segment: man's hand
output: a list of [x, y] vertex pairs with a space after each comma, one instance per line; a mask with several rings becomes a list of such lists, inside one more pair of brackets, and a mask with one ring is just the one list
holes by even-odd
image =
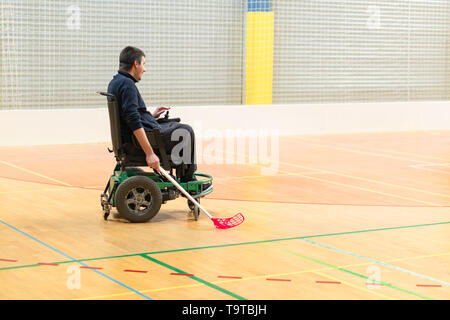
[[158, 157], [157, 157], [155, 153], [153, 153], [146, 156], [146, 161], [149, 167], [156, 170], [157, 171], [159, 171], [160, 162]]
[[168, 107], [160, 106], [159, 108], [158, 106], [152, 114], [154, 118], [159, 118], [160, 115], [166, 111], [170, 110], [170, 106]]

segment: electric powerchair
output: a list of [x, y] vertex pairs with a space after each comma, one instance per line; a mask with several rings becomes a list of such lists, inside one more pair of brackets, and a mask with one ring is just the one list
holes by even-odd
[[[134, 149], [140, 152], [127, 153], [127, 148], [122, 142], [119, 106], [116, 97], [112, 94], [104, 92], [97, 92], [107, 98], [112, 144], [112, 150], [108, 148], [109, 153], [114, 153], [116, 164], [113, 173], [109, 179], [103, 193], [100, 197], [105, 220], [107, 220], [113, 207], [117, 209], [119, 216], [136, 223], [145, 222], [153, 218], [167, 201], [177, 199], [180, 195], [186, 198], [168, 179], [155, 170], [151, 172], [144, 171], [141, 167], [147, 167], [146, 158], [136, 138], [132, 135], [132, 142]], [[153, 149], [160, 160], [161, 167], [169, 172], [170, 176], [199, 203], [201, 198], [213, 192], [212, 182], [213, 176], [201, 173], [194, 173], [196, 180], [185, 182], [180, 182], [180, 177], [187, 168], [186, 164], [174, 164], [166, 150], [159, 129], [154, 129], [145, 133]], [[201, 209], [191, 201], [187, 200], [188, 207], [197, 221]], [[168, 110], [163, 118], [157, 119], [158, 123], [171, 122], [180, 122], [180, 118], [169, 118]]]

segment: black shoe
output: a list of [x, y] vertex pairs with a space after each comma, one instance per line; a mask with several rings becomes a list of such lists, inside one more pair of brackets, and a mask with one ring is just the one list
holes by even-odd
[[213, 183], [206, 183], [202, 185], [202, 192], [208, 189], [212, 184]]

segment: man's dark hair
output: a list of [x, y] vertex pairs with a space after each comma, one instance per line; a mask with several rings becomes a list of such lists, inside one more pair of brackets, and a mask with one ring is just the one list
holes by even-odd
[[136, 60], [140, 65], [143, 55], [145, 58], [145, 55], [143, 51], [138, 48], [130, 46], [127, 46], [121, 51], [120, 56], [119, 62], [120, 62], [119, 68], [122, 70], [127, 71], [131, 70], [132, 66]]

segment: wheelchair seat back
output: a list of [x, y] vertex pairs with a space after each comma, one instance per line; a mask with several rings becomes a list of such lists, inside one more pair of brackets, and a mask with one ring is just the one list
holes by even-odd
[[120, 127], [120, 119], [118, 109], [117, 100], [115, 96], [109, 93], [107, 97], [108, 103], [108, 109], [110, 124], [111, 138], [113, 150], [114, 154], [116, 158], [120, 159], [122, 148], [122, 141]]
[[[118, 102], [116, 97], [112, 94], [104, 92], [100, 92], [98, 93], [107, 97], [107, 101], [110, 124], [111, 138], [113, 150], [116, 160], [120, 163], [122, 167], [147, 166], [145, 154], [142, 150], [134, 135], [132, 135], [132, 145], [137, 152], [132, 154], [126, 153], [126, 147], [122, 140], [121, 131], [121, 126]], [[170, 157], [167, 155], [163, 140], [158, 129], [156, 129], [149, 131], [145, 131], [150, 144], [156, 153], [160, 158], [160, 162], [162, 167], [167, 170], [171, 169]]]

